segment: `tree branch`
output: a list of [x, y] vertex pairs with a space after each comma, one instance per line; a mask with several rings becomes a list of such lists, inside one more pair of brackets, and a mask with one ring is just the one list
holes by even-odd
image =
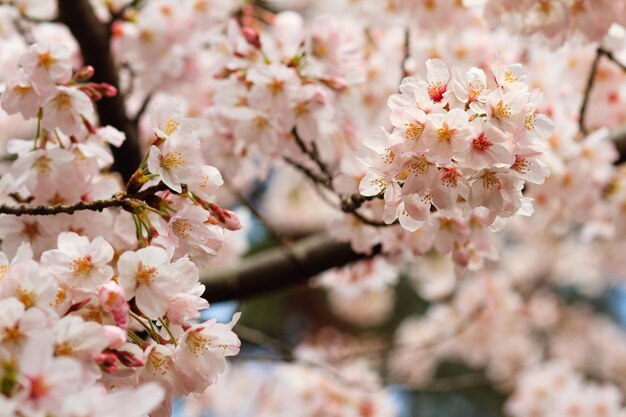
[[108, 199], [97, 200], [86, 202], [82, 201], [74, 204], [59, 204], [51, 206], [37, 205], [39, 206], [30, 206], [23, 204], [17, 206], [13, 206], [5, 204], [0, 204], [0, 214], [6, 214], [18, 216], [27, 215], [41, 215], [72, 214], [77, 211], [82, 211], [87, 210], [100, 212], [106, 208], [121, 207], [127, 211], [135, 213], [136, 203], [145, 201], [157, 192], [166, 188], [162, 182], [157, 185], [149, 187], [142, 191], [135, 193], [120, 192]]
[[585, 120], [587, 107], [596, 77], [600, 60], [604, 56], [626, 72], [626, 65], [615, 58], [612, 52], [600, 46], [596, 49], [596, 54], [593, 61], [587, 81], [579, 113], [579, 132], [585, 135], [589, 133], [585, 125]]
[[121, 174], [126, 182], [131, 177], [135, 169], [141, 162], [139, 143], [138, 125], [127, 117], [124, 96], [120, 91], [119, 74], [110, 46], [111, 39], [110, 25], [100, 22], [88, 0], [58, 0], [59, 20], [69, 28], [79, 44], [84, 60], [84, 64], [93, 66], [95, 70], [93, 81], [107, 83], [118, 89], [118, 94], [111, 98], [104, 98], [96, 104], [101, 125], [111, 125], [124, 132], [127, 140], [118, 148], [112, 148], [115, 162], [112, 168]]
[[[314, 276], [331, 268], [341, 266], [373, 256], [354, 252], [348, 243], [338, 242], [325, 233], [321, 233], [300, 240], [290, 246], [293, 258], [289, 256], [279, 248], [270, 249], [245, 259], [238, 266], [227, 269], [208, 272], [201, 276], [201, 281], [206, 287], [204, 298], [211, 302], [238, 299], [295, 286], [306, 282]], [[380, 249], [376, 247], [373, 254], [379, 253]]]
[[51, 206], [42, 206], [44, 205], [32, 206], [22, 205], [16, 206], [12, 206], [5, 204], [0, 205], [0, 213], [18, 216], [25, 215], [54, 215], [63, 213], [72, 214], [76, 211], [87, 210], [100, 212], [106, 208], [115, 207], [122, 207], [128, 211], [132, 211], [132, 206], [129, 200], [116, 197], [110, 199], [102, 200], [98, 200], [90, 202], [81, 202], [74, 204], [59, 204]]

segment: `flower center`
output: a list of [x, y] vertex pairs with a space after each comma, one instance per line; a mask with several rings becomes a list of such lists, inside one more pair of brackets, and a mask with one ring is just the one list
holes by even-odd
[[260, 116], [256, 116], [253, 120], [253, 125], [258, 129], [262, 129], [266, 128], [269, 124], [268, 119], [265, 117], [258, 115]]
[[472, 146], [475, 150], [480, 151], [484, 151], [490, 148], [493, 144], [493, 143], [488, 140], [482, 132], [478, 137], [474, 138], [472, 142]]
[[276, 79], [272, 79], [272, 80], [268, 85], [268, 87], [273, 96], [283, 91], [284, 87], [284, 82], [281, 80]]
[[519, 155], [516, 155], [515, 163], [511, 166], [511, 170], [512, 169], [520, 173], [520, 174], [524, 174], [528, 171], [530, 164], [527, 160], [527, 159]]
[[409, 139], [414, 141], [418, 139], [422, 134], [424, 129], [424, 125], [420, 123], [416, 122], [411, 122], [413, 123], [405, 123], [406, 131], [406, 137]]
[[18, 344], [24, 339], [24, 335], [19, 329], [18, 325], [11, 327], [6, 327], [3, 329], [4, 333], [4, 338], [3, 336], [2, 341], [7, 342], [14, 344]]
[[35, 304], [35, 300], [34, 293], [30, 290], [28, 290], [18, 286], [16, 290], [15, 296], [27, 309]]
[[177, 234], [184, 239], [185, 239], [189, 238], [191, 229], [192, 228], [191, 224], [187, 221], [182, 219], [178, 219], [173, 223], [172, 227], [175, 233]]
[[34, 90], [31, 86], [25, 86], [18, 84], [14, 85], [11, 89], [13, 93], [20, 96], [28, 94]]
[[494, 173], [488, 173], [483, 177], [484, 187], [490, 190], [497, 189], [501, 188], [502, 184], [500, 180]]
[[136, 281], [140, 284], [146, 285], [150, 285], [154, 279], [157, 275], [157, 269], [154, 267], [145, 267], [140, 261], [138, 271], [135, 276]]
[[36, 169], [37, 172], [41, 174], [48, 173], [51, 171], [51, 159], [44, 155], [42, 155], [35, 160], [32, 166], [32, 167]]
[[39, 55], [38, 59], [38, 63], [40, 67], [44, 68], [48, 71], [52, 65], [56, 62], [56, 59], [51, 55], [49, 51], [47, 51]]
[[169, 136], [170, 135], [178, 129], [180, 123], [178, 121], [171, 119], [167, 119], [163, 130], [165, 134]]
[[69, 356], [73, 354], [74, 354], [75, 350], [76, 350], [74, 345], [69, 342], [63, 342], [65, 343], [57, 344], [55, 345], [54, 354], [56, 356]]
[[425, 156], [421, 156], [421, 157], [415, 159], [411, 164], [409, 168], [412, 173], [417, 174], [423, 174], [427, 172], [429, 162]]
[[83, 257], [72, 260], [70, 264], [70, 269], [75, 277], [78, 277], [86, 275], [93, 269], [93, 265], [91, 261], [91, 256], [88, 255]]
[[437, 132], [437, 139], [441, 142], [445, 141], [449, 142], [453, 136], [454, 130], [449, 128], [449, 127], [446, 122]]
[[46, 395], [50, 388], [42, 376], [37, 376], [32, 378], [29, 378], [31, 383], [30, 386], [30, 392], [29, 397], [32, 401], [40, 398]]
[[69, 95], [65, 93], [61, 92], [54, 99], [54, 104], [57, 109], [64, 112], [68, 112], [72, 107], [71, 103], [71, 99]]
[[457, 186], [457, 181], [460, 174], [456, 169], [448, 168], [444, 168], [444, 173], [441, 180], [444, 186], [450, 187], [454, 187], [453, 188]]
[[166, 376], [171, 367], [170, 363], [166, 357], [160, 353], [153, 350], [148, 357], [148, 364], [152, 367], [154, 371], [162, 376]]
[[433, 83], [429, 84], [428, 89], [428, 93], [431, 100], [435, 102], [441, 102], [445, 93], [447, 89], [447, 85], [445, 85], [440, 82], [435, 82], [437, 83]]
[[163, 168], [168, 169], [170, 169], [178, 167], [185, 163], [180, 152], [181, 151], [176, 151], [168, 153], [164, 159], [163, 157], [162, 164]]
[[510, 117], [512, 113], [509, 105], [505, 105], [501, 100], [496, 107], [494, 111], [494, 116], [499, 119], [503, 119], [508, 118]]

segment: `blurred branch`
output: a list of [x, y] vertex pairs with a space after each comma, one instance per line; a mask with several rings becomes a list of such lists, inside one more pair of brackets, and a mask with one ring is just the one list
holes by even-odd
[[596, 50], [596, 54], [593, 61], [587, 81], [579, 113], [579, 132], [585, 135], [589, 133], [585, 125], [585, 117], [591, 93], [596, 77], [600, 60], [604, 56], [618, 66], [626, 73], [626, 65], [615, 58], [612, 52], [600, 46]]
[[611, 131], [610, 137], [612, 141], [614, 141], [617, 151], [618, 149], [619, 156], [618, 161], [615, 163], [620, 164], [626, 162], [626, 124]]
[[333, 175], [330, 169], [320, 156], [316, 145], [313, 143], [310, 149], [305, 143], [294, 128], [292, 134], [296, 143], [303, 154], [316, 164], [319, 169], [319, 173], [303, 164], [288, 157], [283, 157], [286, 162], [298, 170], [307, 177], [314, 183], [322, 186], [327, 189], [338, 197], [341, 203], [341, 211], [351, 214], [360, 221], [365, 224], [376, 227], [386, 227], [398, 223], [387, 224], [381, 221], [371, 219], [361, 214], [358, 210], [366, 201], [375, 199], [380, 196], [366, 197], [359, 194], [347, 195], [340, 194], [334, 187], [333, 182]]
[[107, 24], [110, 28], [116, 21], [122, 19], [129, 10], [138, 8], [144, 0], [134, 0], [122, 7], [117, 11], [111, 13], [111, 18]]
[[239, 337], [244, 340], [254, 344], [271, 352], [275, 352], [280, 355], [280, 359], [289, 362], [294, 361], [293, 349], [288, 345], [279, 340], [273, 338], [258, 330], [238, 324], [236, 326], [236, 332]]
[[148, 108], [148, 106], [152, 99], [152, 93], [148, 93], [142, 102], [140, 106], [132, 120], [133, 123], [138, 126], [139, 123], [141, 118]]
[[411, 47], [410, 42], [411, 31], [409, 26], [407, 26], [404, 31], [403, 50], [403, 55], [401, 63], [401, 77], [400, 82], [410, 75], [407, 71], [407, 65], [410, 58]]
[[136, 123], [127, 116], [124, 96], [119, 89], [120, 85], [118, 70], [110, 47], [111, 39], [110, 25], [100, 22], [88, 0], [58, 0], [59, 20], [68, 27], [78, 42], [83, 56], [84, 64], [93, 66], [95, 70], [93, 81], [107, 83], [118, 89], [118, 93], [115, 97], [102, 99], [96, 104], [101, 125], [110, 125], [124, 132], [127, 138], [120, 148], [112, 148], [115, 161], [112, 169], [121, 173], [126, 181], [131, 177], [135, 169], [141, 162], [138, 127]]
[[302, 284], [318, 274], [334, 267], [341, 267], [356, 261], [364, 259], [379, 253], [380, 249], [376, 247], [372, 255], [360, 254], [353, 251], [348, 243], [338, 242], [325, 233], [321, 233], [300, 240], [290, 245], [290, 251], [293, 257], [286, 254], [284, 250], [279, 247], [270, 249], [244, 259], [238, 266], [227, 269], [208, 272], [201, 276], [202, 283], [207, 287], [203, 297], [210, 302], [238, 299], [287, 288]]

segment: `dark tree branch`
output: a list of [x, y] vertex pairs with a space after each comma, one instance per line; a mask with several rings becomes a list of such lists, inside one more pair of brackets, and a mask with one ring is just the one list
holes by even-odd
[[149, 187], [142, 191], [136, 193], [120, 192], [108, 199], [97, 200], [86, 202], [82, 201], [74, 204], [60, 204], [49, 206], [40, 205], [34, 206], [29, 206], [25, 204], [14, 206], [3, 204], [0, 205], [0, 214], [6, 214], [18, 216], [27, 215], [41, 215], [72, 214], [77, 211], [102, 211], [107, 208], [117, 207], [121, 207], [134, 214], [137, 204], [141, 204], [153, 196], [158, 192], [166, 188], [162, 182], [157, 185]]
[[74, 204], [59, 204], [51, 206], [37, 205], [39, 206], [30, 206], [24, 205], [12, 206], [5, 204], [0, 205], [0, 213], [18, 216], [25, 215], [54, 215], [63, 213], [72, 214], [76, 211], [87, 210], [100, 212], [106, 208], [117, 207], [124, 207], [127, 211], [132, 211], [130, 200], [116, 197], [104, 200], [98, 200], [90, 202], [81, 202]]
[[140, 120], [144, 113], [147, 111], [149, 103], [150, 103], [152, 98], [152, 94], [148, 94], [144, 99], [132, 120], [133, 124], [137, 125], [138, 126]]
[[589, 99], [593, 86], [595, 80], [600, 59], [602, 55], [602, 49], [598, 48], [591, 67], [589, 76], [588, 77], [579, 113], [579, 132], [586, 135], [588, 132], [585, 126], [585, 121], [586, 111]]
[[121, 173], [125, 181], [129, 179], [141, 162], [141, 155], [139, 145], [138, 125], [127, 117], [124, 96], [120, 91], [119, 74], [110, 46], [111, 40], [111, 33], [109, 25], [100, 22], [88, 0], [58, 0], [59, 20], [69, 28], [79, 44], [85, 64], [93, 66], [95, 70], [93, 81], [107, 83], [118, 89], [118, 94], [111, 98], [104, 98], [96, 104], [101, 125], [111, 125], [124, 132], [127, 140], [118, 148], [112, 148], [115, 162], [112, 169]]
[[626, 125], [615, 129], [611, 132], [610, 137], [613, 142], [614, 140], [619, 156], [616, 164], [620, 164], [626, 162]]
[[587, 81], [579, 113], [579, 132], [585, 135], [589, 133], [585, 125], [586, 112], [590, 97], [596, 77], [600, 60], [604, 56], [618, 66], [626, 73], [626, 64], [623, 63], [616, 59], [612, 52], [602, 47], [598, 47], [593, 61]]
[[[238, 266], [228, 269], [208, 272], [201, 277], [201, 281], [207, 287], [203, 297], [210, 302], [239, 299], [272, 291], [284, 289], [305, 283], [311, 278], [318, 274], [334, 267], [343, 266], [356, 261], [369, 258], [368, 255], [355, 253], [348, 243], [338, 242], [324, 233], [321, 233], [301, 240], [289, 246], [294, 257], [288, 256], [280, 247], [267, 250], [243, 260]], [[376, 247], [374, 254], [378, 253], [380, 249]]]

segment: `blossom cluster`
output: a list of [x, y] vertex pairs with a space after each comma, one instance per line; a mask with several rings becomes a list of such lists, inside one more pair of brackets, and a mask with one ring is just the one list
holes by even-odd
[[622, 1], [600, 0], [532, 0], [517, 1], [505, 0], [490, 0], [485, 7], [485, 17], [492, 26], [501, 26], [512, 32], [526, 36], [539, 34], [550, 43], [554, 45], [561, 45], [567, 38], [578, 36], [589, 42], [601, 42], [612, 24], [616, 23], [625, 24], [623, 18], [626, 5]]
[[404, 230], [412, 232], [422, 228], [424, 237], [442, 254], [453, 252], [454, 261], [462, 271], [468, 266], [471, 258], [493, 257], [493, 248], [484, 235], [487, 228], [497, 226], [496, 219], [503, 219], [517, 214], [528, 215], [532, 213], [531, 200], [521, 193], [525, 183], [542, 183], [549, 172], [541, 157], [547, 139], [553, 131], [553, 125], [546, 116], [536, 111], [542, 94], [525, 83], [526, 72], [520, 65], [504, 66], [496, 63], [493, 70], [496, 85], [489, 89], [486, 73], [475, 67], [464, 73], [454, 70], [452, 77], [446, 65], [438, 59], [427, 60], [427, 79], [405, 78], [400, 87], [401, 94], [392, 95], [389, 100], [393, 131], [366, 140], [367, 151], [360, 158], [370, 168], [360, 183], [361, 194], [369, 198], [384, 197], [383, 221], [388, 225], [398, 221]]
[[600, 384], [587, 381], [579, 374], [562, 362], [554, 361], [528, 370], [520, 377], [516, 389], [505, 405], [507, 412], [514, 417], [572, 416], [576, 415], [617, 417], [624, 415], [624, 410], [621, 405], [622, 394], [615, 386], [608, 384]]
[[[120, 146], [125, 134], [109, 126], [95, 127], [93, 101], [116, 93], [110, 85], [87, 82], [94, 71], [88, 67], [73, 72], [70, 52], [58, 43], [35, 43], [20, 60], [19, 75], [8, 82], [0, 100], [4, 110], [38, 120], [34, 140], [11, 140], [8, 149], [17, 156], [1, 181], [3, 203], [26, 209], [41, 205], [54, 208], [101, 203], [104, 213], [61, 211], [50, 217], [0, 215], [0, 234], [2, 241], [0, 288], [0, 404], [10, 415], [75, 417], [85, 415], [170, 416], [173, 397], [202, 392], [225, 370], [226, 357], [238, 354], [240, 341], [232, 330], [238, 315], [228, 324], [197, 320], [209, 304], [202, 296], [205, 287], [199, 282], [198, 265], [207, 264], [224, 244], [225, 231], [241, 227], [236, 215], [214, 203], [215, 192], [224, 183], [218, 169], [204, 164], [198, 152], [200, 140], [189, 119], [181, 120], [177, 101], [165, 99], [155, 102], [149, 111], [156, 138], [147, 156], [123, 192], [117, 177], [101, 173], [114, 161], [107, 145]], [[108, 201], [123, 201], [116, 206], [105, 206]]]
[[[341, 366], [333, 367], [326, 362], [332, 359], [332, 353], [317, 346], [301, 345], [296, 349], [297, 363], [283, 364], [269, 368], [266, 364], [259, 363], [240, 364], [230, 368], [226, 375], [213, 387], [200, 396], [185, 401], [184, 416], [197, 417], [204, 415], [207, 411], [218, 417], [228, 417], [233, 415], [286, 416], [312, 417], [321, 415], [328, 416], [347, 416], [391, 417], [397, 414], [397, 406], [389, 392], [382, 385], [379, 377], [365, 360], [351, 361]], [[239, 401], [224, 401], [225, 398], [239, 398]], [[290, 401], [284, 401], [285, 395], [289, 396]]]

